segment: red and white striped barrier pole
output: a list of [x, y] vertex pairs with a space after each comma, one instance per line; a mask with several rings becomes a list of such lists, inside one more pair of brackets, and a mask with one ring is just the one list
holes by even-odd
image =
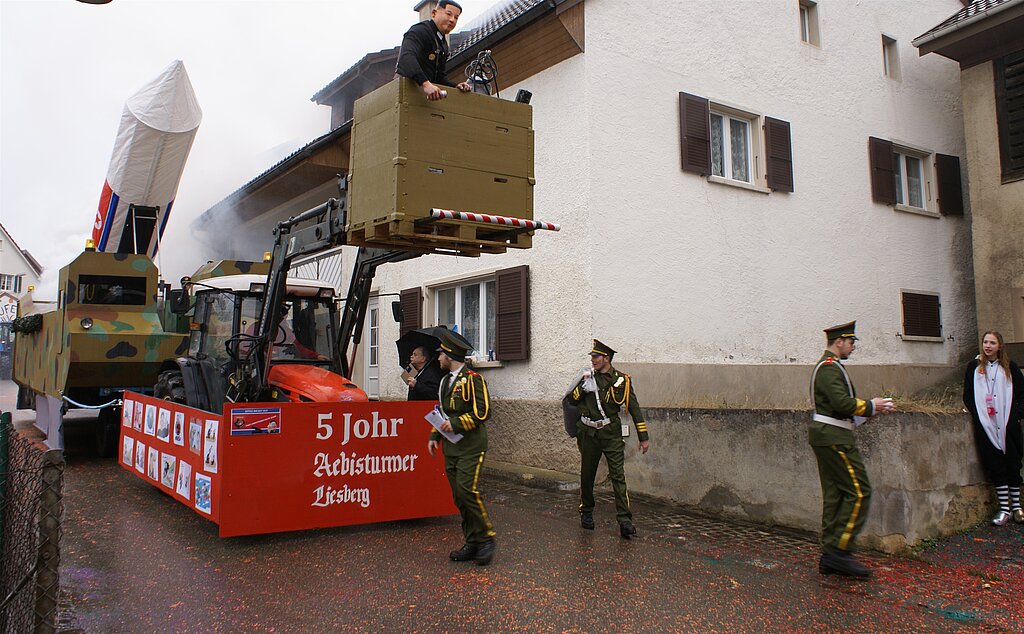
[[553, 223], [517, 218], [440, 209], [433, 208], [430, 215], [431, 219], [441, 219], [460, 220], [493, 224], [533, 230], [541, 229], [543, 230], [560, 231], [560, 225]]

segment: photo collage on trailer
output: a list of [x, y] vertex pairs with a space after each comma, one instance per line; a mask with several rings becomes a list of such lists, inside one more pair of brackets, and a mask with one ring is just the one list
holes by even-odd
[[[142, 440], [123, 434], [122, 462], [153, 482], [169, 489], [201, 512], [210, 515], [212, 478], [209, 474], [216, 474], [218, 469], [217, 440], [219, 425], [219, 419], [201, 419], [181, 412], [127, 399], [123, 402], [122, 425], [151, 438]], [[175, 445], [185, 448], [195, 459], [182, 459], [163, 449]], [[193, 464], [200, 466], [195, 470]]]

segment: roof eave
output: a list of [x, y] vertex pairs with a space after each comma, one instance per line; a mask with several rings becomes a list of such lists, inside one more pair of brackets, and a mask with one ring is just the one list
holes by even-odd
[[999, 16], [1012, 9], [1016, 9], [1024, 14], [1024, 0], [1007, 0], [1007, 1], [990, 9], [981, 12], [938, 31], [929, 32], [913, 40], [911, 44], [919, 49], [919, 55], [922, 56], [932, 52], [936, 52], [950, 44], [972, 35], [974, 31], [971, 27], [983, 21], [998, 16], [1005, 19], [1012, 19], [1017, 13]]

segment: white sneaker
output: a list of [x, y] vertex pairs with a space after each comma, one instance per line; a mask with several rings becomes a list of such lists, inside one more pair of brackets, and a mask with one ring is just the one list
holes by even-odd
[[1004, 526], [1011, 519], [1011, 515], [1008, 511], [1004, 510], [1000, 510], [991, 521], [992, 524], [998, 526]]

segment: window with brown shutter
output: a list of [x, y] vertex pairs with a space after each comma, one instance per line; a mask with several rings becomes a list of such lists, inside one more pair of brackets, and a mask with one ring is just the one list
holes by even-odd
[[403, 316], [400, 326], [400, 336], [412, 330], [418, 329], [422, 327], [422, 311], [423, 299], [421, 287], [415, 287], [400, 291], [400, 302], [402, 310]]
[[524, 360], [529, 359], [529, 309], [528, 266], [524, 265], [498, 271], [496, 275], [496, 328], [495, 359], [501, 361]]
[[1024, 49], [996, 60], [994, 64], [995, 86], [1002, 183], [1024, 179]]
[[766, 172], [768, 186], [771, 190], [790, 192], [794, 192], [793, 177], [793, 165], [789, 122], [765, 116], [765, 134], [767, 165]]
[[942, 338], [939, 295], [935, 294], [918, 292], [901, 291], [903, 319], [903, 337], [915, 337]]
[[940, 213], [944, 215], [963, 215], [964, 210], [960, 163], [959, 158], [954, 156], [939, 154], [935, 154], [935, 165], [938, 195], [938, 204]]
[[681, 166], [683, 171], [706, 175], [711, 173], [710, 118], [709, 100], [698, 96], [680, 92], [679, 97], [681, 148]]
[[889, 205], [896, 205], [896, 193], [893, 144], [889, 141], [869, 136], [869, 158], [871, 178], [872, 199], [877, 202]]

